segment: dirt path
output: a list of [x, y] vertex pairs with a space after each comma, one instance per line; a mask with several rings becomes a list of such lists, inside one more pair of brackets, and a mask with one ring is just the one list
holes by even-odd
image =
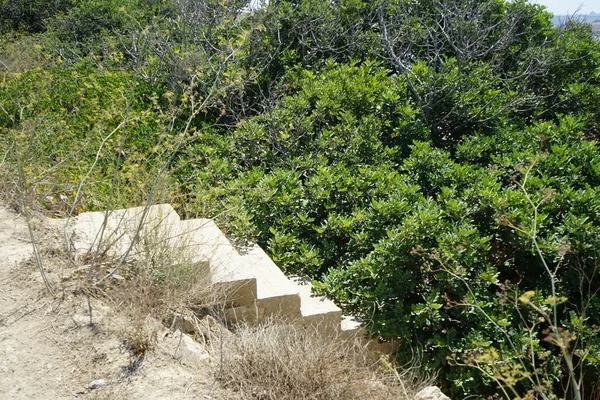
[[233, 399], [234, 395], [218, 388], [214, 383], [215, 362], [203, 347], [189, 339], [159, 326], [157, 349], [143, 358], [133, 356], [123, 346], [121, 327], [128, 322], [119, 313], [96, 300], [92, 301], [94, 322], [90, 327], [86, 297], [76, 294], [76, 285], [71, 277], [72, 269], [58, 253], [62, 242], [59, 228], [55, 222], [46, 220], [35, 221], [35, 234], [49, 278], [53, 285], [55, 294], [51, 295], [46, 292], [33, 256], [27, 225], [24, 217], [0, 205], [0, 399], [61, 399], [65, 398], [124, 399], [182, 399], [186, 398]]

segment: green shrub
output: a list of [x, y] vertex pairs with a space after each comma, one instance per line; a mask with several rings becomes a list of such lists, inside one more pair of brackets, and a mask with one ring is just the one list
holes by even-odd
[[[402, 167], [409, 180], [419, 187], [422, 197], [413, 203], [396, 224], [387, 227], [387, 236], [380, 239], [368, 254], [330, 270], [319, 286], [351, 310], [365, 317], [372, 329], [385, 337], [403, 340], [407, 347], [424, 346], [430, 369], [441, 368], [449, 389], [457, 395], [494, 393], [509, 380], [520, 395], [545, 387], [546, 393], [568, 393], [569, 373], [565, 366], [565, 358], [552, 335], [552, 325], [568, 336], [568, 355], [576, 361], [576, 374], [588, 377], [598, 377], [596, 354], [600, 304], [595, 294], [600, 288], [597, 254], [600, 244], [598, 187], [600, 152], [596, 143], [581, 140], [580, 122], [566, 117], [560, 125], [540, 124], [521, 132], [507, 131], [488, 141], [482, 151], [491, 153], [489, 164], [477, 165], [459, 162], [469, 153], [470, 141], [460, 146], [457, 161], [451, 161], [448, 154], [417, 143]], [[446, 365], [472, 366], [473, 370], [445, 368]], [[591, 392], [596, 378], [591, 378], [586, 389]], [[508, 377], [516, 365], [523, 370]], [[508, 138], [513, 138], [511, 150], [506, 147]], [[496, 372], [504, 378], [494, 382]], [[529, 294], [535, 298], [518, 299]]]
[[150, 87], [127, 72], [116, 70], [100, 70], [89, 64], [80, 64], [68, 68], [34, 69], [0, 82], [0, 127], [2, 148], [13, 169], [19, 162], [23, 167], [26, 179], [32, 186], [32, 195], [48, 207], [64, 214], [76, 199], [76, 191], [82, 181], [86, 180], [74, 209], [85, 210], [102, 208], [112, 201], [113, 208], [141, 203], [159, 165], [159, 160], [171, 140], [163, 129], [160, 104], [152, 101], [153, 94]]
[[65, 11], [72, 7], [73, 0], [2, 0], [0, 3], [0, 33], [4, 33], [12, 31], [41, 32], [45, 30], [45, 20]]
[[[195, 190], [196, 206], [210, 203], [215, 214], [228, 210], [229, 229], [253, 227], [251, 232], [285, 271], [309, 275], [317, 280], [314, 285], [352, 313], [362, 316], [373, 333], [405, 343], [400, 354], [411, 354], [410, 348], [424, 348], [427, 369], [440, 372], [444, 388], [455, 396], [495, 394], [510, 383], [506, 398], [540, 390], [548, 396], [566, 394], [570, 374], [565, 363], [569, 357], [576, 359], [574, 373], [589, 377], [586, 393], [590, 392], [598, 373], [595, 355], [599, 305], [593, 293], [600, 287], [595, 274], [597, 268], [600, 153], [596, 142], [584, 139], [590, 115], [560, 117], [557, 124], [514, 119], [509, 123], [506, 115], [494, 122], [494, 131], [472, 132], [454, 147], [430, 139], [400, 77], [388, 77], [377, 66], [368, 63], [349, 66], [329, 65], [318, 74], [305, 71], [287, 76], [288, 93], [273, 111], [241, 123], [232, 137], [215, 131], [196, 143], [197, 163], [186, 174], [202, 177]], [[566, 357], [553, 339], [552, 327], [574, 335]], [[532, 291], [536, 293], [528, 304], [518, 299]], [[556, 273], [551, 279], [544, 262]], [[569, 299], [557, 304], [553, 297]], [[551, 280], [557, 281], [552, 293]]]

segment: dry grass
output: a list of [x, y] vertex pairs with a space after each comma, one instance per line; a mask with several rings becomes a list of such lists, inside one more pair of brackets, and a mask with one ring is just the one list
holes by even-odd
[[[78, 268], [82, 291], [92, 296], [102, 298], [115, 310], [126, 315], [129, 322], [122, 330], [124, 342], [133, 354], [139, 356], [153, 349], [156, 339], [156, 332], [147, 325], [148, 315], [160, 321], [166, 326], [178, 328], [174, 323], [175, 319], [186, 315], [192, 322], [198, 316], [219, 308], [226, 297], [210, 281], [209, 270], [206, 262], [195, 262], [189, 246], [181, 243], [182, 239], [178, 238], [178, 245], [176, 249], [172, 247], [172, 233], [167, 227], [151, 222], [140, 233], [133, 246], [129, 260], [123, 263], [120, 258], [120, 250], [115, 253], [105, 246], [115, 245], [114, 232], [106, 232], [104, 241], [107, 245], [94, 246], [98, 249], [80, 258], [80, 263], [87, 264]], [[137, 225], [123, 223], [131, 238], [131, 230], [137, 229]], [[116, 233], [117, 238], [127, 236]]]
[[402, 377], [396, 373], [389, 363], [379, 362], [374, 365], [369, 363], [367, 351], [362, 345], [338, 338], [325, 338], [314, 333], [277, 323], [272, 323], [256, 327], [241, 326], [231, 340], [222, 348], [222, 361], [218, 378], [224, 386], [238, 391], [243, 398], [260, 400], [311, 399], [317, 400], [376, 399], [413, 399], [417, 389], [421, 386], [407, 376]]
[[305, 399], [324, 400], [343, 399], [413, 399], [417, 389], [423, 386], [421, 380], [409, 374], [401, 375], [388, 362], [371, 363], [372, 356], [361, 341], [320, 336], [315, 332], [272, 321], [255, 327], [238, 325], [234, 334], [209, 326], [199, 326], [207, 321], [198, 319], [207, 312], [217, 316], [227, 297], [210, 283], [207, 264], [194, 263], [193, 256], [185, 249], [194, 249], [178, 240], [177, 247], [173, 248], [170, 233], [158, 228], [143, 230], [132, 252], [131, 262], [121, 265], [114, 276], [99, 285], [94, 283], [106, 276], [113, 266], [110, 261], [99, 257], [88, 271], [90, 287], [112, 303], [114, 309], [125, 311], [130, 322], [123, 330], [122, 336], [132, 355], [142, 357], [155, 347], [156, 332], [148, 327], [147, 316], [153, 316], [165, 325], [184, 330], [181, 317], [196, 326], [194, 330], [206, 345], [212, 348], [212, 354], [220, 359], [217, 379], [225, 388], [235, 390], [242, 399], [268, 400]]

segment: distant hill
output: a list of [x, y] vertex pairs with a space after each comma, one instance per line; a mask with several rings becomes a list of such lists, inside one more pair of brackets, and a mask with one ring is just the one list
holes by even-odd
[[591, 24], [593, 32], [595, 36], [600, 36], [600, 13], [593, 12], [583, 15], [577, 15], [574, 17], [571, 15], [556, 15], [551, 19], [552, 23], [556, 26], [560, 26], [566, 21], [573, 19], [579, 22]]
[[[595, 22], [600, 22], [600, 14], [593, 12], [592, 13], [583, 15], [577, 15], [573, 18], [578, 21], [591, 24]], [[560, 25], [566, 21], [574, 17], [571, 15], [555, 15], [551, 20], [555, 26]]]

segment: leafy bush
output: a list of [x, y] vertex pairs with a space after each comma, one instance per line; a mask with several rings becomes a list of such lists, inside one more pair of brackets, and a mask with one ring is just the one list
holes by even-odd
[[[403, 165], [403, 172], [410, 182], [418, 186], [421, 195], [395, 224], [387, 226], [387, 235], [376, 242], [369, 254], [330, 270], [320, 286], [324, 291], [367, 319], [372, 329], [389, 338], [402, 339], [409, 346], [424, 346], [432, 369], [446, 364], [478, 366], [474, 371], [443, 369], [447, 382], [467, 393], [494, 393], [498, 388], [493, 386], [494, 368], [503, 368], [501, 373], [509, 373], [518, 364], [523, 370], [511, 377], [518, 393], [533, 392], [545, 386], [549, 392], [568, 393], [569, 373], [565, 368], [565, 358], [552, 337], [551, 326], [555, 326], [565, 335], [569, 332], [568, 357], [576, 359], [577, 373], [599, 376], [594, 354], [599, 344], [596, 337], [599, 318], [596, 294], [599, 289], [597, 253], [600, 243], [598, 224], [598, 188], [600, 153], [596, 143], [581, 141], [580, 121], [566, 118], [557, 126], [548, 123], [536, 125], [521, 132], [507, 131], [493, 138], [477, 137], [459, 147], [457, 161], [451, 161], [447, 153], [417, 142]], [[481, 165], [460, 162], [472, 154], [475, 146], [477, 155], [490, 152], [488, 160]], [[532, 292], [540, 309], [527, 307], [534, 300], [519, 298]], [[482, 361], [487, 350], [492, 351], [496, 358]], [[592, 391], [592, 380], [586, 390]]]
[[[170, 141], [169, 135], [163, 133], [162, 118], [159, 104], [153, 105], [152, 96], [158, 98], [144, 82], [137, 80], [129, 73], [117, 70], [98, 70], [89, 64], [81, 64], [68, 68], [34, 69], [0, 83], [0, 125], [2, 150], [13, 169], [13, 176], [17, 176], [17, 164], [22, 170], [24, 180], [30, 183], [31, 195], [56, 212], [64, 213], [72, 207], [76, 210], [95, 209], [111, 204], [115, 207], [141, 202], [157, 167], [157, 161]], [[82, 192], [76, 195], [78, 186], [85, 181]]]
[[41, 32], [45, 30], [45, 21], [54, 16], [69, 9], [73, 5], [73, 0], [2, 0], [0, 3], [0, 33], [4, 33], [14, 31]]
[[[241, 209], [244, 230], [250, 219], [259, 242], [270, 249], [273, 259], [289, 272], [307, 274], [318, 280], [315, 285], [351, 312], [363, 317], [371, 331], [405, 343], [404, 349], [425, 347], [426, 369], [441, 370], [446, 389], [455, 395], [494, 394], [509, 382], [520, 395], [537, 390], [562, 395], [570, 391], [566, 359], [575, 359], [574, 373], [592, 377], [599, 376], [594, 355], [598, 305], [593, 294], [597, 291], [598, 207], [599, 152], [596, 142], [583, 140], [588, 117], [559, 117], [559, 123], [497, 120], [494, 135], [487, 131], [473, 134], [451, 151], [434, 146], [412, 106], [401, 78], [387, 76], [372, 63], [351, 66], [330, 65], [319, 73], [305, 72], [288, 76], [289, 93], [273, 111], [240, 124], [230, 141], [215, 133], [194, 148], [207, 156], [199, 165], [213, 171], [224, 167], [218, 175], [201, 174], [211, 189], [197, 191], [197, 205], [209, 200], [220, 210]], [[573, 333], [566, 356], [553, 339], [552, 328]], [[534, 290], [528, 304], [518, 299]], [[230, 161], [216, 163], [220, 153]], [[587, 282], [583, 291], [577, 282]], [[569, 299], [556, 304], [554, 298]], [[593, 382], [584, 389], [591, 392]]]

